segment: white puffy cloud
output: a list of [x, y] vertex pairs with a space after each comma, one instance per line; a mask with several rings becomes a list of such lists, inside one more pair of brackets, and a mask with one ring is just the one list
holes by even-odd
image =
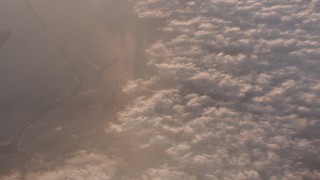
[[49, 165], [49, 164], [45, 165], [44, 159], [39, 158], [31, 163], [32, 170], [27, 173], [25, 177], [26, 179], [30, 179], [38, 180], [36, 179], [58, 180], [62, 179], [79, 180], [84, 179], [82, 180], [89, 179], [97, 180], [106, 179], [114, 179], [116, 176], [117, 169], [121, 164], [121, 160], [114, 158], [110, 158], [102, 154], [92, 152], [80, 151], [71, 156], [67, 158], [61, 163]]
[[144, 175], [141, 176], [141, 179], [143, 180], [147, 180], [151, 179], [156, 180], [164, 180], [162, 179], [171, 180], [192, 180], [196, 179], [196, 178], [185, 173], [177, 170], [171, 169], [165, 166], [163, 167], [156, 169], [151, 168], [146, 171]]
[[[26, 174], [26, 179], [164, 179], [172, 180], [189, 179], [320, 179], [320, 75], [319, 71], [320, 43], [320, 0], [294, 0], [288, 1], [264, 0], [258, 1], [244, 0], [136, 0], [135, 11], [143, 18], [163, 18], [167, 23], [163, 31], [177, 35], [169, 41], [157, 41], [146, 50], [150, 65], [158, 70], [157, 75], [146, 80], [140, 79], [128, 83], [122, 91], [138, 97], [124, 109], [118, 112], [118, 121], [109, 125], [106, 130], [111, 139], [108, 145], [111, 155], [82, 151], [75, 154], [57, 165], [52, 165], [43, 170], [43, 161], [40, 169], [34, 168]], [[20, 174], [14, 174], [6, 179], [18, 179]]]
[[[119, 122], [108, 127], [107, 132], [118, 135], [136, 143], [137, 150], [157, 149], [157, 152], [165, 152], [166, 160], [156, 167], [146, 168], [142, 177], [146, 179], [156, 179], [162, 177], [166, 179], [305, 179], [320, 179], [320, 140], [320, 118], [320, 75], [319, 71], [320, 43], [320, 0], [273, 1], [267, 0], [256, 1], [246, 0], [197, 0], [180, 1], [168, 0], [137, 0], [136, 11], [142, 17], [164, 18], [167, 23], [163, 30], [177, 36], [168, 42], [160, 41], [154, 44], [147, 50], [149, 64], [158, 69], [158, 81], [139, 81], [129, 84], [125, 90], [134, 89], [140, 84], [150, 92], [139, 97], [119, 113]], [[151, 85], [160, 82], [168, 82], [166, 86]]]
[[149, 91], [150, 90], [150, 86], [152, 86], [157, 82], [159, 78], [155, 77], [152, 77], [148, 80], [138, 79], [129, 81], [126, 85], [122, 90], [125, 93], [134, 93], [138, 92], [141, 93], [145, 93]]
[[[320, 0], [297, 0], [287, 1], [263, 0], [259, 1], [245, 0], [238, 1], [234, 0], [136, 0], [135, 11], [143, 18], [163, 18], [167, 23], [163, 31], [177, 35], [169, 41], [157, 41], [146, 50], [150, 65], [158, 70], [157, 75], [146, 80], [140, 79], [129, 82], [122, 91], [138, 97], [118, 114], [118, 121], [109, 125], [106, 130], [110, 137], [109, 148], [115, 158], [102, 154], [82, 151], [67, 159], [63, 163], [45, 170], [34, 170], [26, 174], [26, 179], [173, 179], [300, 179], [320, 179], [320, 75], [319, 71], [320, 43]], [[12, 180], [20, 175], [15, 173]]]

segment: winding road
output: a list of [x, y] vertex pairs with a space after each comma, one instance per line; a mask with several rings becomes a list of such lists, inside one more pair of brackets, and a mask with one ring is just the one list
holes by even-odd
[[[0, 172], [0, 176], [11, 168], [20, 172], [20, 179], [24, 179], [30, 170], [25, 165], [27, 155], [32, 158], [34, 154], [41, 153], [50, 158], [71, 154], [83, 148], [105, 148], [105, 128], [108, 123], [117, 120], [117, 112], [127, 100], [120, 95], [120, 90], [127, 80], [134, 79], [135, 67], [144, 60], [141, 54], [145, 50], [142, 46], [145, 36], [141, 34], [136, 17], [129, 13], [129, 5], [125, 5], [124, 1], [111, 0], [103, 1], [102, 5], [84, 0], [78, 0], [76, 6], [74, 1], [64, 1], [58, 2], [49, 0], [41, 1], [23, 0], [19, 1], [9, 1], [7, 11], [2, 13], [9, 16], [7, 21], [0, 21], [6, 29], [0, 29], [0, 51], [0, 56], [4, 58], [1, 65], [9, 66], [8, 74], [14, 79], [0, 79], [2, 82], [7, 81], [14, 84], [10, 90], [18, 90], [5, 92], [4, 96], [16, 97], [20, 92], [22, 99], [15, 104], [12, 112], [7, 112], [7, 116], [1, 116], [2, 125], [8, 129], [2, 128], [0, 133], [7, 135], [0, 143], [10, 141], [0, 146], [0, 167], [4, 172]], [[12, 99], [8, 98], [0, 103], [11, 102]], [[87, 53], [92, 55], [86, 57], [86, 48], [88, 48]], [[23, 18], [17, 15], [24, 14]], [[17, 11], [13, 12], [16, 7]]]

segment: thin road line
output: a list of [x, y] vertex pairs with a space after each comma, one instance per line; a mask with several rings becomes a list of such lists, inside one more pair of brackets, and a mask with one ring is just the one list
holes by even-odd
[[115, 86], [112, 94], [114, 103], [115, 103], [115, 110], [114, 108], [115, 112], [115, 121], [117, 121], [117, 113], [119, 109], [119, 105], [117, 101], [117, 93], [116, 95], [118, 88], [118, 80], [115, 81]]
[[104, 77], [105, 72], [107, 71], [109, 67], [113, 65], [120, 60], [119, 58], [115, 58], [115, 60], [114, 60], [108, 64], [100, 71], [99, 80], [99, 85], [101, 85], [102, 81], [102, 80]]
[[9, 30], [5, 31], [0, 32], [0, 47], [4, 44], [11, 35], [11, 31]]
[[45, 24], [44, 23], [40, 17], [31, 5], [28, 0], [24, 0], [28, 7], [34, 15], [41, 25], [43, 29], [44, 27], [45, 29]]
[[63, 103], [66, 100], [72, 96], [80, 89], [82, 82], [82, 80], [78, 73], [76, 69], [73, 65], [68, 59], [64, 52], [60, 46], [57, 42], [54, 42], [55, 45], [65, 61], [71, 68], [73, 72], [78, 80], [78, 84], [77, 85], [72, 91], [55, 103], [49, 106], [35, 116], [34, 120], [28, 123], [19, 130], [17, 134], [13, 140], [13, 144], [17, 147], [19, 151], [22, 151], [21, 147], [21, 143], [25, 135], [26, 135], [30, 128], [32, 128], [37, 122], [41, 120], [41, 117], [48, 113], [49, 111]]

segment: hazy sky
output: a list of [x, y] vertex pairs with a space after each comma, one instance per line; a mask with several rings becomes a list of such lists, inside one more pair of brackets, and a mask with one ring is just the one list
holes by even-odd
[[[56, 163], [63, 163], [65, 156], [72, 156], [76, 152], [83, 150], [101, 151], [105, 155], [107, 143], [105, 138], [107, 135], [104, 131], [108, 123], [116, 120], [116, 111], [129, 100], [121, 97], [120, 90], [128, 80], [144, 76], [143, 67], [145, 63], [144, 50], [147, 45], [163, 33], [157, 33], [157, 22], [151, 23], [146, 20], [139, 19], [135, 14], [131, 4], [125, 1], [98, 0], [94, 1], [79, 0], [75, 1], [56, 1], [18, 0], [16, 1], [1, 1], [0, 8], [0, 80], [1, 84], [0, 93], [0, 160], [0, 176], [16, 169], [15, 175], [28, 179], [34, 179], [32, 173], [39, 167], [47, 166], [52, 169], [56, 167]], [[24, 151], [28, 152], [29, 161], [22, 159], [25, 155]], [[22, 174], [20, 164], [28, 166]], [[31, 161], [38, 161], [34, 165]]]
[[[33, 153], [26, 169], [21, 168], [5, 178], [23, 177], [30, 179], [164, 179], [172, 180], [199, 179], [320, 179], [320, 112], [320, 33], [320, 0], [310, 0], [277, 1], [269, 0], [254, 1], [248, 0], [191, 0], [187, 1], [167, 0], [143, 0], [131, 1], [133, 7], [122, 1], [100, 0], [90, 1], [45, 1], [29, 0], [44, 22], [44, 28], [23, 1], [1, 1], [0, 6], [0, 32], [11, 30], [11, 35], [0, 49], [0, 80], [5, 86], [0, 89], [1, 103], [5, 105], [1, 115], [0, 137], [3, 142], [9, 140], [20, 123], [30, 122], [41, 109], [59, 100], [75, 90], [75, 94], [41, 118], [27, 134], [22, 144], [25, 149]], [[62, 51], [53, 45], [53, 41], [57, 42]], [[81, 78], [80, 89], [75, 88], [80, 82], [77, 73]], [[111, 67], [103, 71], [103, 67]]]

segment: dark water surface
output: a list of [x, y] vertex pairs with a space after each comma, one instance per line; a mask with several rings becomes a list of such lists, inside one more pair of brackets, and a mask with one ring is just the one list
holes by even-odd
[[145, 66], [144, 50], [147, 45], [161, 37], [157, 28], [160, 22], [139, 19], [133, 12], [132, 5], [125, 0], [27, 0], [1, 0], [0, 5], [0, 142], [0, 173], [4, 174], [14, 169], [23, 169], [23, 163], [33, 154], [42, 154], [50, 160], [69, 154], [78, 150], [91, 148], [102, 149], [106, 146], [104, 129], [109, 122], [116, 120], [116, 112], [128, 101], [120, 95], [120, 89], [128, 80], [145, 76], [149, 70]]

